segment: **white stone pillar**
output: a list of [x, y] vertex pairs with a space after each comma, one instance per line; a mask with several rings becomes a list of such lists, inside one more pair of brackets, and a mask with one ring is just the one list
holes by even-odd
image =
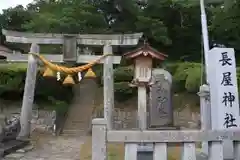
[[[104, 61], [103, 77], [104, 79], [104, 117], [107, 121], [107, 129], [112, 129], [112, 116], [114, 105], [114, 92], [113, 75], [113, 61], [112, 56], [107, 56]], [[110, 45], [105, 45], [103, 50], [103, 54], [112, 54], [112, 46]]]
[[[200, 106], [201, 122], [201, 130], [205, 131], [210, 130], [211, 130], [211, 113], [210, 96], [210, 90], [208, 85], [202, 85], [201, 87], [200, 85], [200, 90], [198, 94], [200, 98]], [[208, 155], [208, 142], [203, 142], [202, 145], [202, 152], [207, 155]]]

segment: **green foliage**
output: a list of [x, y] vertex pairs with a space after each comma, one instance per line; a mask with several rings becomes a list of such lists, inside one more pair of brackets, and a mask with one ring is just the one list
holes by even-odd
[[[135, 0], [112, 0], [110, 1], [96, 0], [87, 1], [83, 0], [60, 0], [62, 1], [54, 0], [48, 1], [42, 0], [38, 0], [32, 3], [25, 8], [20, 6], [4, 10], [0, 17], [0, 28], [4, 28], [14, 30], [34, 32], [75, 33], [126, 33], [143, 32], [149, 43], [155, 48], [168, 54], [173, 63], [167, 63], [166, 68], [173, 76], [173, 82], [174, 92], [185, 91], [196, 93], [201, 82], [202, 69], [200, 64], [201, 58], [201, 29], [200, 8], [197, 1], [185, 0], [186, 1], [172, 0], [148, 0], [145, 4]], [[213, 40], [218, 43], [224, 44], [228, 47], [233, 47], [236, 51], [236, 59], [238, 64], [240, 36], [240, 1], [225, 1], [224, 8], [222, 4], [206, 5], [206, 8], [210, 33], [210, 43]], [[13, 91], [21, 93], [24, 88], [25, 74], [25, 70], [18, 70], [17, 66], [4, 69], [0, 67], [0, 96], [4, 95], [8, 92]], [[67, 88], [63, 87], [54, 80], [44, 79], [40, 76], [38, 76], [36, 95], [45, 97], [46, 100], [48, 95], [54, 95], [54, 98], [61, 99], [71, 95], [71, 88]], [[126, 84], [133, 79], [133, 71], [131, 67], [119, 67], [114, 71], [115, 91], [116, 95], [128, 96], [135, 91]], [[102, 85], [102, 67], [96, 67], [96, 72], [98, 76], [98, 82]], [[49, 50], [48, 46], [42, 51], [50, 53], [54, 52], [59, 53], [60, 47]], [[14, 44], [10, 47], [20, 48], [26, 51], [25, 46]], [[6, 44], [4, 37], [1, 34], [1, 43]], [[175, 63], [180, 60], [196, 62]], [[122, 55], [123, 49], [117, 49]], [[65, 91], [67, 96], [61, 97]], [[240, 73], [238, 69], [238, 81]]]
[[114, 82], [131, 82], [133, 79], [133, 73], [134, 75], [133, 67], [131, 66], [127, 66], [125, 67], [118, 67], [118, 68], [114, 70]]
[[129, 82], [116, 82], [118, 83], [114, 83], [114, 88], [115, 98], [116, 100], [121, 102], [122, 101], [128, 100], [129, 99], [136, 95], [136, 88], [132, 88], [129, 86]]
[[[107, 24], [104, 19], [102, 15], [98, 13], [97, 9], [93, 5], [89, 5], [86, 1], [82, 0], [74, 0], [70, 1], [54, 1], [46, 2], [42, 1], [33, 5], [31, 5], [31, 9], [34, 11], [32, 20], [28, 23], [24, 23], [24, 28], [31, 31], [38, 32], [46, 32], [75, 33], [84, 33], [82, 32], [95, 33], [100, 32], [107, 28]], [[39, 8], [37, 13], [36, 8]]]
[[240, 51], [239, 43], [240, 41], [240, 30], [239, 32], [240, 17], [238, 16], [240, 13], [240, 1], [225, 1], [224, 7], [221, 5], [211, 8], [212, 13], [213, 15], [211, 21], [210, 32], [212, 35], [212, 37], [220, 43], [222, 43], [227, 46], [235, 48], [238, 51]]
[[6, 27], [11, 30], [15, 30], [22, 31], [24, 30], [22, 25], [29, 22], [30, 21], [32, 17], [31, 18], [31, 13], [29, 11], [25, 10], [23, 6], [19, 5], [13, 8], [10, 8], [3, 10], [3, 14], [0, 14], [0, 27]]
[[[115, 98], [117, 101], [121, 101], [129, 99], [133, 96], [136, 95], [136, 89], [129, 87], [129, 83], [133, 80], [133, 67], [131, 66], [124, 66], [122, 67], [118, 67], [115, 69], [114, 70], [114, 88]], [[94, 70], [97, 76], [97, 81], [100, 86], [103, 86], [103, 70], [102, 66], [99, 65], [94, 67]]]
[[[166, 70], [168, 70], [173, 76], [173, 88], [174, 92], [182, 92], [197, 93], [199, 89], [199, 87], [201, 83], [201, 79], [205, 78], [200, 76], [204, 75], [201, 73], [203, 69], [201, 68], [201, 64], [197, 63], [194, 63], [186, 62], [184, 63], [167, 63], [166, 66]], [[114, 73], [115, 91], [116, 96], [124, 97], [128, 97], [132, 94], [136, 94], [136, 90], [129, 87], [128, 83], [132, 81], [133, 77], [133, 67], [118, 67], [115, 71]]]
[[237, 77], [238, 87], [239, 92], [240, 90], [240, 68], [238, 66], [237, 71]]
[[118, 68], [114, 70], [114, 87], [115, 97], [117, 101], [121, 101], [129, 99], [133, 96], [136, 95], [136, 88], [131, 88], [129, 85], [129, 83], [133, 80], [133, 76], [134, 72], [133, 73], [133, 68], [134, 67], [130, 66], [119, 67]]
[[4, 64], [5, 65], [0, 65], [0, 94], [5, 92], [7, 91], [11, 91], [16, 89], [22, 92], [24, 88], [24, 85], [23, 85], [25, 77], [26, 69], [26, 65], [16, 64], [11, 65], [11, 64], [6, 65]]
[[[201, 64], [197, 63], [193, 63], [187, 62], [182, 63], [167, 63], [166, 68], [173, 76], [173, 92], [180, 92], [197, 93], [201, 84], [201, 79], [205, 80], [205, 77], [200, 77], [204, 74], [200, 73], [205, 69], [201, 68]], [[64, 86], [54, 78], [44, 78], [38, 72], [35, 94], [35, 100], [47, 101], [53, 103], [53, 106], [63, 106], [58, 108], [63, 111], [59, 112], [65, 112], [68, 106], [62, 103], [66, 103], [70, 102], [73, 96], [72, 89], [73, 88]], [[23, 93], [24, 85], [26, 70], [26, 65], [13, 64], [9, 64], [0, 66], [0, 84], [1, 88], [0, 97], [12, 96], [14, 92], [21, 95]], [[122, 101], [127, 100], [136, 95], [136, 88], [129, 87], [129, 83], [132, 81], [134, 72], [132, 66], [124, 66], [122, 67], [117, 67], [114, 71], [114, 87], [115, 97], [117, 101]], [[97, 66], [99, 67], [95, 67], [95, 71], [98, 76], [98, 79], [102, 79], [102, 67]], [[238, 67], [237, 72], [238, 83], [240, 83], [240, 70]]]
[[197, 93], [201, 84], [201, 80], [204, 80], [205, 77], [202, 75], [205, 75], [201, 72], [205, 69], [201, 67], [201, 64], [197, 63], [192, 63], [186, 62], [184, 63], [179, 63], [177, 64], [177, 68], [174, 74], [173, 75], [173, 81], [174, 91], [176, 92], [180, 92], [185, 91], [190, 92]]
[[165, 64], [164, 65], [165, 69], [171, 73], [172, 74], [174, 74], [176, 71], [179, 65], [178, 63], [167, 63]]
[[[8, 29], [33, 32], [76, 33], [124, 33], [143, 32], [146, 37], [152, 46], [168, 54], [170, 60], [179, 60], [183, 56], [185, 61], [200, 61], [201, 43], [201, 25], [199, 1], [183, 0], [163, 0], [159, 1], [155, 0], [149, 0], [145, 3], [134, 0], [113, 0], [109, 1], [95, 0], [88, 1], [82, 0], [73, 0], [69, 1], [65, 0], [60, 1], [56, 0], [47, 1], [43, 0], [38, 0], [34, 3], [30, 3], [26, 8], [19, 6], [4, 10], [0, 17], [0, 27]], [[213, 40], [218, 43], [222, 43], [230, 47], [234, 47], [238, 53], [240, 49], [239, 45], [240, 41], [239, 22], [240, 1], [225, 1], [224, 8], [218, 4], [206, 4], [206, 8], [210, 33], [210, 43]], [[6, 43], [3, 36], [0, 42]], [[23, 46], [18, 47], [23, 49]]]
[[[145, 3], [134, 0], [113, 0], [109, 1], [95, 0], [88, 1], [82, 0], [73, 0], [69, 1], [65, 0], [60, 1], [56, 0], [47, 1], [43, 0], [38, 0], [33, 3], [31, 3], [25, 8], [21, 6], [5, 9], [0, 16], [0, 28], [23, 31], [37, 32], [83, 33], [124, 33], [143, 32], [152, 46], [168, 54], [170, 59], [174, 60], [178, 60], [182, 57], [186, 60], [199, 62], [201, 49], [201, 25], [199, 1], [184, 0], [163, 0], [159, 1], [155, 0], [149, 0]], [[239, 45], [240, 41], [240, 33], [239, 29], [240, 21], [239, 15], [240, 7], [240, 1], [224, 1], [224, 8], [222, 4], [206, 4], [206, 8], [210, 33], [210, 43], [213, 40], [218, 43], [224, 44], [228, 47], [234, 47], [238, 53], [240, 49]], [[0, 42], [6, 43], [3, 36]], [[19, 46], [21, 49], [23, 46]]]
[[201, 84], [201, 75], [202, 69], [199, 67], [193, 67], [195, 68], [190, 68], [188, 69], [188, 73], [185, 84], [185, 87], [188, 92], [196, 93], [199, 89], [199, 87]]
[[181, 92], [186, 90], [189, 92], [197, 92], [196, 88], [195, 88], [199, 83], [200, 85], [201, 75], [201, 65], [198, 63], [194, 63], [186, 62], [184, 63], [180, 63], [176, 64], [177, 68], [176, 68], [175, 72], [172, 73], [173, 77], [173, 83], [174, 91], [177, 92]]
[[[201, 78], [201, 65], [196, 63], [168, 63], [167, 65], [166, 63], [166, 68], [173, 76], [173, 81], [174, 91], [181, 91], [194, 92], [194, 93], [198, 92], [199, 87]], [[121, 101], [129, 99], [134, 96], [136, 95], [136, 88], [133, 88], [129, 87], [129, 82], [133, 81], [133, 76], [134, 72], [132, 66], [125, 66], [123, 67], [119, 67], [115, 69], [114, 74], [114, 86], [115, 96], [116, 100]]]
[[52, 104], [52, 108], [47, 108], [50, 109], [54, 110], [56, 111], [58, 115], [60, 115], [64, 116], [67, 112], [69, 108], [70, 105], [69, 105], [64, 101], [54, 99], [56, 98], [50, 97], [48, 99]]

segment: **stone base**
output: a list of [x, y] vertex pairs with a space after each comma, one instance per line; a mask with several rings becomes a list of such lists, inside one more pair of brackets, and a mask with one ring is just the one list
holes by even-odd
[[0, 156], [2, 157], [9, 154], [14, 152], [19, 149], [24, 147], [29, 144], [29, 141], [28, 141], [13, 140], [6, 142], [2, 143], [0, 149], [1, 147], [0, 152], [1, 155]]
[[160, 127], [158, 126], [154, 127], [156, 126], [150, 126], [152, 127], [148, 128], [148, 130], [180, 130], [180, 127], [176, 126], [164, 126]]

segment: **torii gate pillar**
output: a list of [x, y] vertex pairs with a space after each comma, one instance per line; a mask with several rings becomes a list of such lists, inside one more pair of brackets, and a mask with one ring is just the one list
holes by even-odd
[[[25, 84], [24, 91], [22, 106], [20, 120], [21, 126], [21, 130], [18, 136], [19, 139], [23, 140], [27, 140], [30, 136], [31, 124], [32, 114], [32, 110], [34, 98], [34, 94], [36, 81], [37, 69], [38, 68], [37, 59], [31, 54], [29, 54], [28, 57], [28, 66], [27, 71]], [[39, 53], [40, 50], [39, 45], [38, 45], [34, 43], [31, 45], [30, 52], [31, 53]]]

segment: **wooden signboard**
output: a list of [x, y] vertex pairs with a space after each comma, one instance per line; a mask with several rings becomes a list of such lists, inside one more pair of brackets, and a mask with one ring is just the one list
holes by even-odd
[[138, 79], [139, 82], [149, 82], [151, 78], [152, 61], [152, 58], [148, 57], [140, 56], [141, 57], [137, 57], [135, 61], [135, 78]]
[[64, 36], [63, 52], [63, 61], [70, 62], [68, 61], [73, 62], [77, 62], [77, 46], [76, 37], [74, 36]]

